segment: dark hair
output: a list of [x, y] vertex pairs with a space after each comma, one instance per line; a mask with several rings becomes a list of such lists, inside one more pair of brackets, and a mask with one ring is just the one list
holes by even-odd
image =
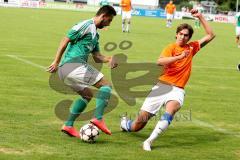
[[184, 24], [180, 24], [177, 28], [176, 32], [177, 34], [184, 29], [187, 29], [189, 32], [189, 38], [190, 40], [192, 36], [194, 32], [194, 31], [191, 25], [190, 25], [186, 23], [182, 23]]
[[108, 16], [116, 16], [116, 12], [114, 8], [112, 6], [108, 5], [105, 5], [103, 6], [97, 11], [96, 16], [98, 16], [102, 14], [104, 14]]

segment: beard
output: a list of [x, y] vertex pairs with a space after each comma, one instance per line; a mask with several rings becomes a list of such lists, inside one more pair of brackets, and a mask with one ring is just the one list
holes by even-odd
[[100, 29], [101, 29], [105, 27], [104, 22], [106, 21], [102, 20], [101, 20], [100, 24], [96, 27]]

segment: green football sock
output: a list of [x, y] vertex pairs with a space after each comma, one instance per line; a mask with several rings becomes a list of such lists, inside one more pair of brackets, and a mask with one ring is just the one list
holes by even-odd
[[103, 116], [104, 110], [108, 103], [109, 98], [110, 100], [111, 90], [112, 90], [110, 86], [102, 86], [99, 90], [99, 91], [96, 98], [96, 106], [95, 117], [99, 120], [101, 120]]
[[70, 114], [66, 122], [65, 123], [66, 126], [73, 126], [73, 124], [76, 119], [80, 114], [82, 112], [83, 112], [86, 107], [88, 103], [89, 102], [85, 99], [77, 99], [73, 104], [71, 109]]

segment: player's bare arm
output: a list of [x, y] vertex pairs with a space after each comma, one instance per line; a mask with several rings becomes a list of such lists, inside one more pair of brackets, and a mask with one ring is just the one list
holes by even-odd
[[56, 71], [58, 67], [58, 65], [65, 50], [67, 46], [70, 41], [71, 40], [67, 37], [64, 37], [60, 43], [60, 44], [59, 46], [54, 60], [48, 68], [47, 71], [51, 73], [52, 73]]
[[162, 57], [161, 55], [157, 61], [157, 65], [162, 66], [166, 66], [177, 61], [182, 59], [188, 56], [189, 55], [189, 51], [183, 51], [182, 53], [176, 56], [172, 57]]
[[201, 13], [200, 13], [195, 9], [193, 9], [189, 12], [191, 12], [192, 16], [197, 18], [201, 21], [200, 22], [202, 25], [206, 33], [206, 35], [202, 38], [199, 40], [198, 41], [201, 47], [202, 48], [212, 40], [215, 38], [215, 34], [214, 34], [212, 29]]
[[110, 67], [110, 68], [114, 68], [117, 67], [118, 64], [116, 58], [113, 56], [107, 56], [103, 55], [99, 52], [95, 52], [93, 55], [93, 58], [96, 63], [108, 63]]

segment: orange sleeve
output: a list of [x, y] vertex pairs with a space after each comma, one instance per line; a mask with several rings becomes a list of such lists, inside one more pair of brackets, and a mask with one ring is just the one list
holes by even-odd
[[189, 43], [190, 47], [192, 47], [192, 51], [193, 57], [200, 49], [200, 45], [198, 41], [194, 41]]

